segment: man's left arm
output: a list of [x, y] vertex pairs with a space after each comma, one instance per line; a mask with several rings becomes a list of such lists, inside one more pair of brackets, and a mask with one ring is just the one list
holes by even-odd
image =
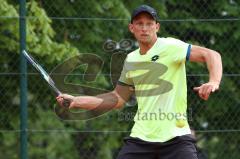
[[192, 45], [190, 54], [189, 59], [190, 61], [195, 62], [204, 62], [208, 65], [207, 66], [209, 73], [209, 82], [205, 83], [198, 87], [194, 87], [194, 90], [198, 92], [199, 95], [202, 99], [207, 100], [209, 97], [209, 95], [219, 89], [220, 81], [221, 83], [222, 73], [222, 66], [221, 55], [217, 52], [213, 50], [206, 48], [194, 45]]

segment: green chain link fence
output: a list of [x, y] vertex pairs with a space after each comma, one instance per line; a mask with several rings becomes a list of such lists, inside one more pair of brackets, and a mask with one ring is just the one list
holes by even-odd
[[[240, 48], [239, 44], [240, 40], [240, 1], [229, 0], [209, 1], [204, 0], [194, 1], [166, 1], [162, 0], [148, 1], [140, 0], [132, 1], [106, 0], [102, 1], [86, 0], [58, 0], [54, 1], [46, 0], [28, 0], [26, 6], [27, 10], [26, 23], [27, 32], [26, 43], [27, 49], [51, 75], [57, 81], [67, 74], [64, 85], [58, 82], [55, 83], [65, 92], [73, 94], [80, 94], [78, 84], [85, 84], [88, 96], [114, 89], [114, 84], [119, 76], [119, 69], [126, 54], [133, 50], [137, 47], [136, 42], [128, 30], [128, 26], [131, 10], [141, 4], [148, 4], [156, 8], [159, 13], [161, 28], [158, 36], [167, 37], [174, 37], [190, 43], [207, 47], [220, 52], [223, 60], [224, 74], [220, 90], [207, 101], [203, 101], [193, 92], [192, 88], [208, 80], [208, 72], [204, 64], [186, 63], [188, 86], [189, 123], [196, 133], [198, 147], [211, 159], [240, 159], [239, 149], [240, 137], [240, 108], [240, 71], [239, 56]], [[123, 110], [114, 110], [94, 119], [88, 120], [80, 120], [66, 116], [62, 120], [56, 112], [57, 105], [54, 96], [43, 79], [29, 64], [27, 73], [28, 83], [28, 109], [27, 127], [28, 138], [27, 145], [29, 158], [64, 159], [110, 159], [115, 158], [123, 143], [122, 139], [129, 134], [133, 123], [132, 119], [136, 106], [133, 99]], [[20, 135], [23, 130], [20, 129], [20, 85], [19, 22], [19, 2], [11, 0], [0, 0], [0, 110], [0, 158], [9, 159], [15, 159], [20, 158]], [[88, 82], [82, 78], [86, 65], [79, 67], [69, 72], [58, 64], [72, 67], [71, 60], [85, 56], [89, 56], [84, 63], [95, 66], [87, 77]], [[103, 67], [96, 65], [95, 57], [99, 57]], [[111, 74], [111, 68], [116, 69]], [[100, 87], [106, 89], [99, 91]]]

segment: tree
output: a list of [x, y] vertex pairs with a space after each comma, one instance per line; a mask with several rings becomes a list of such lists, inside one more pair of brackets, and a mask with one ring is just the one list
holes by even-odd
[[[4, 158], [18, 158], [17, 152], [18, 138], [17, 133], [19, 129], [19, 86], [18, 88], [19, 82], [18, 78], [19, 66], [19, 26], [17, 18], [18, 18], [18, 6], [4, 0], [2, 0], [0, 6], [0, 13], [1, 17], [0, 28], [1, 36], [0, 40], [1, 46], [0, 45], [1, 55], [0, 59], [2, 66], [0, 69], [4, 76], [1, 79], [1, 91], [3, 98], [0, 99], [1, 103], [1, 112], [5, 112], [1, 114], [1, 137], [1, 153]], [[44, 58], [45, 64], [52, 65], [66, 58], [66, 52], [69, 51], [71, 52], [67, 55], [74, 56], [78, 54], [78, 50], [67, 42], [61, 43], [54, 41], [54, 36], [55, 32], [51, 26], [51, 20], [46, 15], [45, 11], [38, 6], [35, 1], [27, 3], [28, 15], [38, 17], [35, 19], [27, 19], [27, 35], [28, 51], [35, 56]], [[48, 142], [53, 138], [47, 134], [44, 136], [35, 136], [29, 133], [29, 144], [30, 150], [29, 152], [30, 156], [42, 156], [42, 152], [39, 152], [39, 149], [31, 149], [32, 145], [36, 145], [41, 149], [43, 147], [49, 158], [59, 158], [59, 156], [66, 158], [68, 158], [69, 154], [64, 153], [61, 147], [55, 147], [55, 152], [51, 151], [51, 147], [54, 147], [57, 142], [61, 144], [62, 142], [66, 143], [64, 149], [67, 150], [72, 149], [73, 142], [68, 139], [72, 137], [68, 134], [65, 135], [66, 138], [57, 139], [55, 143]], [[45, 108], [48, 106], [42, 107], [42, 102], [36, 99], [37, 97], [36, 87], [43, 81], [39, 78], [34, 78], [35, 82], [31, 81], [29, 92], [29, 111], [32, 112], [29, 116], [29, 122], [30, 128], [34, 123], [37, 129], [38, 125], [45, 126], [40, 123], [47, 125], [47, 123], [56, 124], [63, 128], [64, 124], [58, 121], [53, 123], [48, 119], [41, 117], [53, 111]], [[40, 106], [37, 112], [33, 105]], [[44, 99], [49, 101], [50, 97], [44, 98]], [[48, 89], [45, 85], [41, 88]], [[75, 155], [73, 150], [71, 156]], [[14, 133], [5, 133], [9, 131]], [[37, 91], [41, 91], [38, 87]]]

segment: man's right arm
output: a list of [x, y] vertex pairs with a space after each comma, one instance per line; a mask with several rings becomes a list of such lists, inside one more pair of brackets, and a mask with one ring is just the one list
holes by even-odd
[[112, 91], [108, 93], [101, 94], [96, 96], [73, 96], [66, 94], [62, 94], [60, 95], [56, 98], [61, 107], [64, 99], [71, 101], [69, 108], [78, 108], [90, 110], [97, 108], [97, 107], [101, 109], [112, 109], [121, 108], [124, 104], [127, 100], [128, 101], [131, 96], [134, 92], [135, 91], [131, 88], [133, 87], [120, 85], [117, 84], [116, 88]]

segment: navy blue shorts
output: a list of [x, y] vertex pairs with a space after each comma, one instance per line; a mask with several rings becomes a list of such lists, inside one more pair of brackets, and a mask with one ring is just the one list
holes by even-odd
[[186, 135], [182, 136], [176, 137], [166, 142], [160, 143], [162, 142], [147, 142], [137, 138], [129, 137], [125, 138], [124, 141], [124, 145], [120, 151], [118, 155], [117, 159], [198, 159], [197, 154], [196, 145], [195, 147], [196, 140], [190, 135]]

